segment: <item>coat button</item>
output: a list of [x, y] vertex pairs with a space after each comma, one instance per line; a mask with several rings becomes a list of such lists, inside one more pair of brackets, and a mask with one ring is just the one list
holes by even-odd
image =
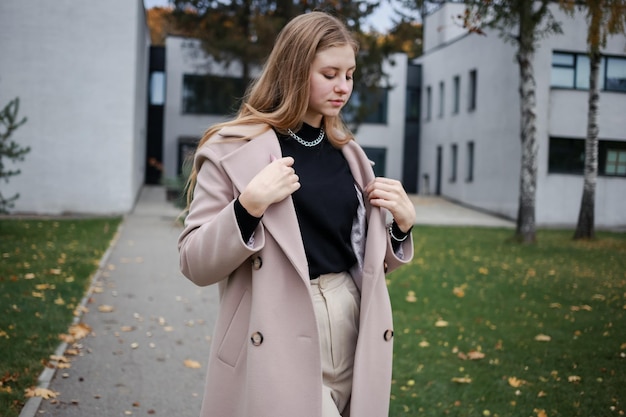
[[384, 333], [384, 335], [383, 336], [385, 341], [390, 341], [393, 337], [394, 333], [393, 330], [389, 329], [387, 329]]
[[254, 270], [259, 270], [262, 266], [262, 258], [258, 256], [252, 259], [252, 266]]
[[251, 338], [250, 338], [253, 345], [255, 346], [259, 346], [261, 345], [263, 341], [263, 337], [262, 333], [258, 332], [256, 332], [252, 334]]

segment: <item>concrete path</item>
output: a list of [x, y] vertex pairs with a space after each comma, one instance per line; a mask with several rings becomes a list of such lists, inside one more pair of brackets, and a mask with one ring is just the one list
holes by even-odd
[[[92, 327], [92, 334], [81, 340], [75, 356], [66, 354], [68, 345], [61, 345], [55, 354], [67, 356], [71, 366], [65, 369], [47, 370], [42, 374], [40, 385], [59, 393], [56, 399], [34, 398], [28, 401], [20, 416], [107, 417], [140, 415], [173, 416], [198, 416], [200, 409], [208, 350], [218, 303], [216, 287], [199, 288], [183, 277], [178, 268], [177, 239], [182, 227], [175, 221], [179, 211], [166, 201], [163, 187], [145, 186], [134, 211], [125, 218], [119, 234], [105, 257], [84, 301], [87, 312], [78, 320]], [[453, 204], [442, 198], [411, 196], [416, 206], [417, 224], [444, 225], [472, 225], [496, 227], [514, 227], [512, 222]]]
[[[59, 393], [55, 400], [33, 401], [24, 408], [20, 416], [106, 417], [139, 415], [174, 416], [198, 416], [200, 409], [206, 365], [213, 323], [218, 304], [216, 287], [199, 288], [183, 277], [178, 268], [177, 238], [182, 228], [174, 221], [179, 211], [166, 201], [164, 188], [156, 187], [145, 187], [134, 211], [125, 218], [121, 231], [91, 289], [85, 306], [90, 310], [80, 320], [93, 328], [93, 334], [80, 341], [79, 356], [66, 355], [70, 360], [71, 368], [56, 370], [48, 388]], [[62, 345], [58, 354], [66, 352]]]

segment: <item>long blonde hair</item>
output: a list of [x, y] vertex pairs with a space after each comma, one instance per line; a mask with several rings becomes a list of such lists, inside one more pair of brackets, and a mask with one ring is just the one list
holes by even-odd
[[[260, 76], [249, 85], [236, 117], [232, 120], [211, 126], [203, 135], [198, 145], [198, 149], [202, 146], [222, 128], [235, 125], [264, 125], [266, 130], [272, 127], [281, 133], [287, 133], [287, 129], [299, 130], [309, 102], [309, 82], [311, 66], [317, 53], [336, 46], [350, 45], [357, 55], [359, 48], [358, 43], [341, 20], [327, 13], [317, 11], [300, 15], [291, 20], [280, 32], [262, 70]], [[328, 139], [334, 146], [340, 147], [354, 138], [339, 116], [324, 116], [324, 128]], [[197, 175], [197, 168], [194, 163], [187, 185], [187, 203], [191, 201]]]

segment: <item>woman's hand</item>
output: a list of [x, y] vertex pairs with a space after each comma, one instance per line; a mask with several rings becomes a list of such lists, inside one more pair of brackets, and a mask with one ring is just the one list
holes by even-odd
[[239, 201], [249, 214], [255, 217], [261, 217], [270, 205], [281, 201], [300, 188], [299, 179], [292, 167], [294, 160], [292, 157], [285, 157], [274, 160], [257, 174], [250, 182], [239, 197]]
[[402, 185], [399, 181], [382, 177], [377, 177], [371, 183], [366, 186], [365, 191], [370, 203], [375, 206], [387, 209], [390, 211], [400, 230], [406, 233], [413, 225], [416, 217], [414, 205], [409, 198]]

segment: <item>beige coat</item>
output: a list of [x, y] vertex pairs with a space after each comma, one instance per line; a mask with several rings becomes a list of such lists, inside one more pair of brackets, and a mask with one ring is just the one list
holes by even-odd
[[[282, 156], [277, 136], [270, 130], [251, 140], [236, 139], [251, 134], [251, 126], [224, 129], [198, 152], [195, 163], [200, 170], [192, 204], [179, 243], [181, 270], [191, 281], [202, 286], [219, 283], [220, 306], [208, 364], [208, 373], [201, 415], [207, 417], [321, 417], [321, 364], [317, 325], [311, 300], [307, 261], [291, 196], [268, 208], [249, 243], [243, 241], [234, 215], [233, 202], [253, 176], [274, 158]], [[353, 417], [383, 417], [388, 415], [392, 367], [392, 312], [384, 274], [409, 261], [413, 257], [412, 241], [407, 238], [396, 255], [392, 251], [383, 211], [365, 202], [362, 206], [362, 222], [353, 229], [355, 251], [363, 255], [359, 266], [352, 274], [361, 293], [360, 332], [355, 355], [354, 376], [350, 413]], [[375, 177], [370, 163], [357, 143], [351, 142], [342, 148], [358, 188], [362, 189]], [[368, 232], [359, 234], [359, 228], [366, 227]]]

